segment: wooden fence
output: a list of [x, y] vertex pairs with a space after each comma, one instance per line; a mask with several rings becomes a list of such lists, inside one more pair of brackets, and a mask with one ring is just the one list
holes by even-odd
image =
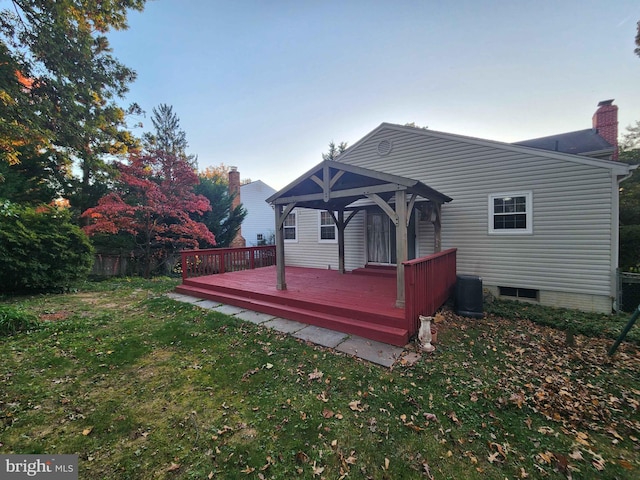
[[410, 337], [418, 331], [419, 326], [418, 315], [432, 316], [440, 306], [441, 307], [454, 292], [456, 281], [456, 255], [457, 249], [453, 248], [448, 250], [424, 257], [404, 262], [405, 288], [405, 318]]
[[228, 248], [193, 250], [181, 251], [181, 257], [182, 275], [183, 281], [189, 278], [264, 267], [275, 265], [276, 257], [276, 252], [275, 245], [262, 246], [241, 248]]

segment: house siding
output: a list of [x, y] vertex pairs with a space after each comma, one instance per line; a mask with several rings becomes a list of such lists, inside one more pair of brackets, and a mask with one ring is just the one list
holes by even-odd
[[265, 200], [277, 191], [260, 180], [245, 184], [240, 186], [240, 195], [241, 203], [247, 211], [247, 215], [242, 224], [242, 234], [246, 241], [247, 246], [257, 246], [257, 235], [262, 234], [268, 240], [270, 235], [274, 235], [275, 229], [274, 210]]
[[[383, 126], [346, 151], [337, 161], [415, 179], [454, 199], [442, 207], [442, 249], [457, 247], [457, 269], [459, 274], [479, 275], [488, 288], [506, 286], [540, 290], [540, 303], [610, 312], [615, 289], [612, 280], [616, 266], [611, 264], [615, 238], [615, 196], [612, 179], [612, 170], [605, 162], [572, 160], [569, 156], [539, 154], [537, 150], [470, 140], [460, 137], [403, 128], [387, 128]], [[488, 233], [488, 195], [503, 192], [532, 192], [533, 232], [529, 235], [497, 235]], [[365, 263], [365, 216], [359, 213], [346, 228], [346, 246], [347, 268], [354, 269]], [[433, 252], [433, 228], [429, 222], [417, 221], [418, 254], [422, 256]], [[335, 254], [333, 261], [337, 263], [337, 248], [330, 252], [317, 249], [322, 260], [303, 259], [287, 246], [287, 258], [291, 253], [302, 265], [310, 266], [331, 264], [330, 254]], [[377, 146], [382, 139], [392, 142], [391, 152], [385, 156], [378, 155]], [[300, 241], [296, 249], [311, 247]]]
[[314, 268], [331, 269], [338, 269], [338, 243], [319, 242], [319, 229], [318, 210], [295, 208], [297, 219], [297, 238], [295, 242], [285, 242], [285, 264], [289, 266], [302, 266]]

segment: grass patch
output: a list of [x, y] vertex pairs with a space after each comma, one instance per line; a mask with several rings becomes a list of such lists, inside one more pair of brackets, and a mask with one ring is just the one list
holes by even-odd
[[[575, 346], [567, 345], [564, 331], [541, 324], [553, 317], [562, 328], [566, 312], [534, 313], [530, 307], [499, 302], [486, 307], [492, 314], [481, 320], [463, 319], [446, 310], [440, 324], [438, 349], [411, 366], [400, 361], [393, 369], [382, 368], [219, 313], [167, 299], [163, 294], [175, 286], [176, 280], [115, 279], [94, 284], [88, 283], [74, 294], [8, 298], [0, 305], [15, 308], [39, 320], [40, 327], [0, 338], [0, 453], [74, 453], [80, 456], [80, 478], [118, 479], [265, 478], [468, 478], [633, 478], [640, 475], [640, 391], [638, 346], [626, 341], [611, 360], [605, 354], [612, 341], [597, 335], [598, 330], [576, 330]], [[572, 319], [579, 323], [581, 314], [571, 312]]]
[[0, 304], [0, 336], [12, 335], [22, 331], [37, 328], [38, 326], [37, 318], [32, 314], [27, 312], [23, 309], [12, 305], [4, 305]]
[[[496, 300], [485, 304], [485, 310], [489, 315], [516, 320], [528, 320], [539, 325], [549, 326], [553, 328], [593, 337], [617, 338], [631, 317], [629, 313], [606, 314], [591, 312], [585, 312], [569, 309], [554, 308], [535, 304], [530, 304], [509, 300]], [[640, 344], [640, 328], [632, 328], [626, 337], [628, 341]]]

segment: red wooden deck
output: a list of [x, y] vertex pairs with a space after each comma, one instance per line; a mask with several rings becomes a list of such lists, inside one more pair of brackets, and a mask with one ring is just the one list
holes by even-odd
[[403, 346], [410, 340], [405, 319], [405, 309], [395, 308], [396, 296], [396, 284], [395, 271], [375, 274], [371, 271], [340, 274], [336, 271], [294, 267], [286, 267], [287, 290], [276, 290], [276, 266], [183, 279], [183, 284], [176, 288], [177, 292], [241, 307], [289, 319], [361, 336], [383, 342]]

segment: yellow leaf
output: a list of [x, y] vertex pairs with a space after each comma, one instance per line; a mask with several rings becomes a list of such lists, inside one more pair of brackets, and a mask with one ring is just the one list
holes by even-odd
[[89, 428], [85, 428], [82, 432], [82, 435], [87, 436], [92, 432], [93, 428], [94, 427], [87, 427]]
[[553, 453], [546, 451], [548, 452], [542, 453], [540, 453], [537, 455], [540, 460], [544, 463], [551, 464], [552, 461], [554, 457]]
[[576, 441], [581, 444], [585, 446], [590, 446], [589, 442], [586, 440], [589, 438], [587, 433], [582, 432], [577, 432], [576, 437]]

